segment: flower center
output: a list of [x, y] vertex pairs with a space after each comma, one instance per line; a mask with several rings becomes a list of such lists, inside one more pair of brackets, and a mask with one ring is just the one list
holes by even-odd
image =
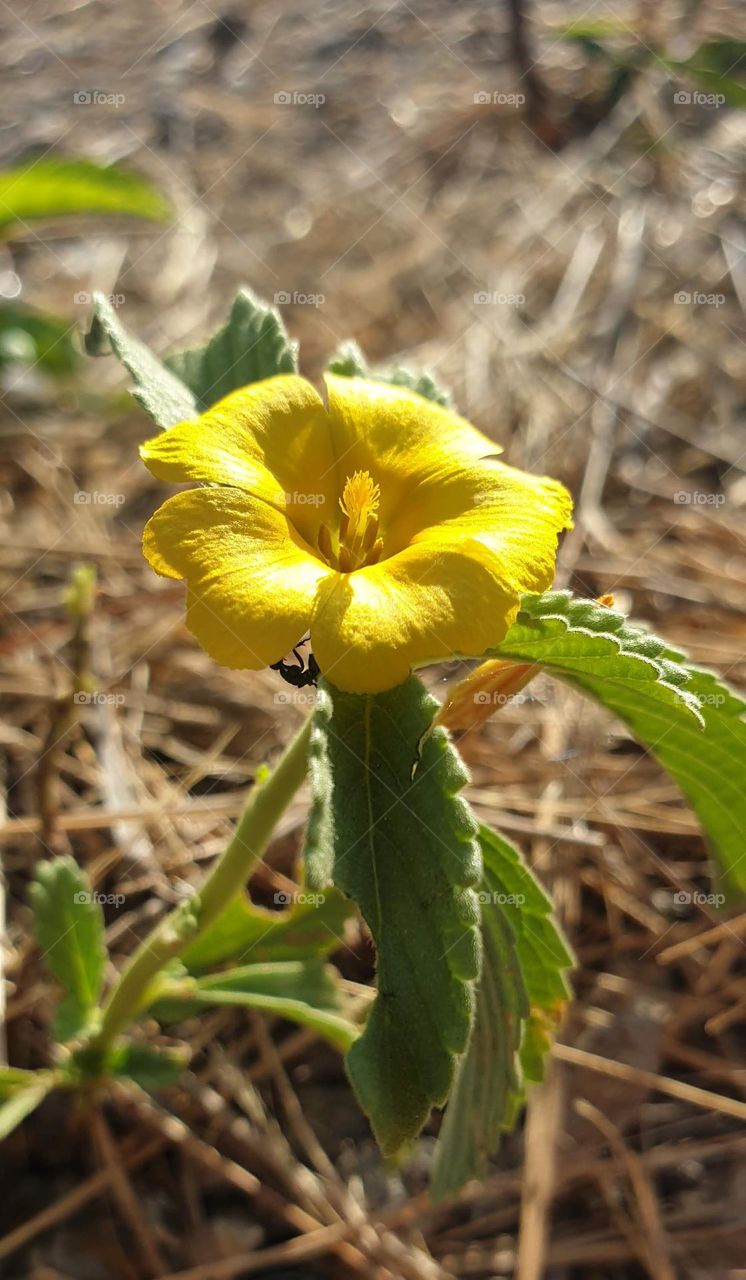
[[377, 563], [382, 553], [383, 541], [378, 535], [379, 517], [380, 489], [367, 471], [357, 471], [347, 478], [340, 501], [341, 515], [338, 533], [336, 539], [327, 524], [322, 524], [318, 536], [319, 550], [328, 564], [342, 573], [348, 573], [365, 566]]

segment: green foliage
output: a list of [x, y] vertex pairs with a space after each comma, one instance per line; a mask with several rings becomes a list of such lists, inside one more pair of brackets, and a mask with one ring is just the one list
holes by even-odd
[[200, 412], [195, 399], [187, 387], [161, 363], [145, 345], [131, 336], [120, 322], [114, 309], [102, 294], [94, 294], [94, 313], [90, 331], [86, 337], [86, 349], [89, 355], [103, 355], [112, 350], [131, 375], [135, 384], [132, 394], [157, 425], [165, 429], [179, 422], [196, 418]]
[[728, 105], [737, 108], [746, 108], [746, 86], [742, 64], [746, 55], [746, 42], [734, 39], [719, 39], [704, 42], [691, 57], [683, 61], [664, 58], [666, 65], [672, 70], [701, 85], [707, 93], [721, 96]]
[[89, 880], [71, 857], [60, 857], [40, 864], [31, 891], [36, 937], [47, 967], [61, 985], [65, 993], [57, 1012], [54, 1027], [57, 1038], [62, 1042], [78, 1037], [88, 1028], [102, 988], [106, 955], [103, 933], [104, 925], [101, 907], [92, 895]]
[[662, 641], [637, 626], [630, 625], [623, 616], [592, 601], [574, 599], [567, 591], [524, 597], [520, 614], [501, 644], [493, 651], [495, 656], [536, 663], [593, 697], [623, 720], [677, 782], [693, 807], [711, 843], [728, 886], [746, 890], [746, 797], [742, 783], [746, 772], [746, 703], [714, 675], [687, 664], [680, 654], [667, 648]]
[[13, 302], [7, 302], [0, 306], [0, 366], [13, 363], [36, 366], [52, 376], [63, 376], [70, 373], [75, 368], [77, 357], [71, 335], [71, 326], [68, 321], [34, 310]]
[[27, 1089], [41, 1082], [44, 1073], [6, 1066], [0, 1066], [0, 1104], [10, 1098], [20, 1090]]
[[167, 986], [151, 1012], [164, 1021], [180, 1020], [210, 1005], [249, 1007], [265, 1011], [311, 1028], [343, 1050], [347, 1050], [358, 1035], [357, 1028], [340, 1014], [341, 1005], [337, 970], [317, 960], [306, 960], [247, 965], [198, 979], [177, 980]]
[[257, 298], [248, 288], [239, 291], [233, 303], [227, 323], [203, 346], [171, 356], [166, 361], [167, 366], [192, 392], [198, 407], [198, 412], [202, 412], [231, 392], [259, 380], [279, 374], [297, 372], [297, 345], [288, 338], [282, 319], [277, 311]]
[[396, 366], [391, 370], [376, 376], [376, 380], [403, 387], [415, 392], [424, 398], [446, 407], [451, 406], [451, 396], [434, 378], [431, 374], [424, 372], [417, 373], [400, 366]]
[[306, 875], [312, 889], [333, 883], [358, 904], [376, 945], [378, 993], [362, 1035], [351, 1048], [347, 1061], [349, 1077], [385, 1154], [394, 1154], [419, 1132], [433, 1105], [442, 1103], [450, 1089], [457, 1057], [467, 1045], [473, 1004], [473, 982], [479, 971], [478, 903], [471, 886], [479, 881], [480, 864], [475, 821], [457, 793], [467, 779], [464, 768], [442, 729], [427, 734], [437, 705], [413, 676], [397, 688], [375, 696], [346, 695], [324, 682], [319, 689], [310, 754], [313, 807], [306, 851]]
[[0, 172], [0, 228], [11, 224], [76, 214], [121, 214], [163, 221], [169, 216], [170, 206], [150, 183], [138, 176], [115, 167], [104, 167], [89, 161], [59, 159], [46, 157], [13, 170]]
[[389, 370], [370, 371], [360, 348], [353, 340], [341, 344], [326, 368], [339, 376], [354, 377], [365, 377], [377, 382], [404, 387], [415, 392], [425, 398], [444, 406], [451, 406], [451, 395], [427, 372], [415, 372], [398, 365]]
[[188, 1062], [188, 1057], [182, 1050], [155, 1048], [140, 1043], [127, 1042], [117, 1045], [103, 1053], [94, 1045], [84, 1045], [73, 1051], [63, 1069], [65, 1083], [70, 1087], [78, 1087], [85, 1083], [110, 1078], [134, 1082], [144, 1089], [153, 1090], [176, 1083]]
[[364, 355], [357, 343], [352, 340], [348, 340], [341, 345], [332, 357], [327, 366], [328, 371], [339, 376], [352, 377], [368, 377], [368, 370]]
[[37, 1108], [54, 1086], [54, 1079], [52, 1073], [39, 1073], [24, 1073], [34, 1078], [29, 1082], [5, 1092], [0, 1092], [0, 1096], [3, 1100], [0, 1104], [0, 1141], [4, 1140], [29, 1114]]
[[341, 945], [345, 922], [355, 910], [339, 893], [328, 891], [323, 895], [308, 895], [308, 900], [294, 903], [290, 910], [281, 912], [269, 911], [253, 904], [245, 893], [233, 897], [229, 906], [183, 954], [182, 961], [191, 972], [200, 972], [222, 962], [243, 960], [250, 954], [252, 961], [300, 960], [329, 954]]
[[569, 994], [565, 974], [574, 961], [551, 914], [551, 903], [513, 845], [498, 834], [481, 825], [479, 834], [483, 858], [482, 919], [483, 962], [478, 987], [474, 1024], [467, 1051], [461, 1059], [440, 1134], [431, 1192], [435, 1200], [458, 1191], [468, 1180], [484, 1176], [488, 1156], [498, 1149], [501, 1132], [513, 1125], [517, 1109], [524, 1096], [524, 1081], [541, 1079], [544, 1057], [551, 1044], [548, 1028], [557, 1023]]

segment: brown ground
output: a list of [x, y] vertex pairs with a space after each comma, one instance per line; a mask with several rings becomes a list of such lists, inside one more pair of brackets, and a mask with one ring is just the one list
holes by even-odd
[[[538, 4], [532, 38], [549, 101], [481, 106], [475, 92], [522, 93], [526, 79], [510, 54], [506, 5], [253, 3], [228, 14], [209, 3], [0, 5], [6, 129], [0, 130], [0, 163], [45, 151], [123, 161], [154, 178], [178, 209], [173, 226], [72, 222], [21, 233], [11, 248], [26, 300], [77, 320], [76, 293], [96, 287], [124, 296], [122, 320], [161, 351], [208, 333], [243, 281], [262, 294], [323, 294], [323, 303], [282, 307], [312, 376], [341, 339], [353, 335], [376, 361], [404, 360], [436, 370], [463, 412], [505, 445], [508, 461], [560, 476], [579, 498], [580, 524], [563, 548], [558, 580], [585, 595], [614, 591], [618, 604], [743, 687], [746, 559], [741, 437], [744, 271], [736, 176], [746, 140], [742, 113], [675, 102], [680, 84], [653, 58], [609, 110], [605, 68], [557, 38], [570, 6]], [[732, 910], [727, 926], [707, 902], [681, 907], [674, 894], [710, 890], [709, 865], [697, 824], [660, 770], [599, 709], [550, 683], [462, 741], [480, 811], [517, 840], [552, 891], [578, 957], [576, 996], [549, 1084], [533, 1092], [524, 1128], [506, 1141], [488, 1181], [434, 1212], [424, 1194], [435, 1122], [402, 1172], [385, 1172], [331, 1050], [289, 1027], [222, 1011], [192, 1028], [193, 1071], [149, 1108], [119, 1099], [95, 1122], [51, 1101], [4, 1147], [0, 1252], [8, 1279], [273, 1276], [596, 1278], [746, 1276], [746, 1071], [744, 1067], [744, 915]], [[6, 371], [3, 404], [4, 631], [0, 675], [7, 713], [2, 733], [7, 810], [2, 846], [8, 883], [9, 1061], [31, 1067], [47, 1061], [51, 993], [30, 941], [25, 889], [38, 856], [38, 775], [55, 701], [69, 681], [64, 589], [73, 562], [93, 562], [100, 576], [92, 658], [102, 689], [123, 695], [123, 706], [87, 707], [57, 754], [58, 810], [48, 846], [71, 849], [105, 891], [126, 893], [126, 911], [111, 913], [109, 937], [118, 964], [154, 917], [221, 847], [248, 782], [297, 725], [303, 709], [278, 705], [276, 676], [230, 673], [214, 667], [184, 631], [181, 587], [155, 579], [139, 557], [139, 530], [164, 493], [137, 462], [136, 446], [151, 427], [116, 391], [124, 379], [113, 361], [96, 361], [61, 393], [33, 372]], [[643, 45], [685, 54], [699, 32], [734, 32], [727, 6], [641, 5]], [[297, 805], [254, 885], [264, 900], [291, 873], [304, 806]], [[354, 939], [339, 963], [348, 978], [371, 979], [366, 945]], [[120, 106], [75, 105], [73, 93], [94, 89], [125, 96]], [[125, 494], [122, 506], [74, 504], [77, 491]], [[324, 94], [322, 106], [274, 103], [277, 92]], [[521, 296], [519, 304], [475, 302], [480, 292]], [[589, 16], [608, 20], [612, 6], [595, 2]], [[677, 302], [680, 291], [716, 301]]]

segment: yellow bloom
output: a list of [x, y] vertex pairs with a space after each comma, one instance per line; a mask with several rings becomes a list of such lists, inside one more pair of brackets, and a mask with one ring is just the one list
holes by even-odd
[[170, 482], [196, 481], [206, 486], [179, 493], [167, 500], [145, 527], [144, 552], [156, 572], [188, 582], [187, 625], [213, 659], [229, 667], [259, 669], [282, 658], [310, 630], [311, 646], [323, 674], [344, 691], [377, 692], [402, 683], [413, 666], [457, 656], [478, 656], [502, 638], [516, 613], [520, 594], [548, 589], [553, 578], [558, 532], [570, 526], [571, 498], [559, 483], [511, 468], [495, 460], [496, 446], [459, 416], [401, 388], [327, 375], [328, 408], [308, 381], [285, 374], [250, 385], [226, 397], [197, 420], [177, 425], [142, 446], [142, 456], [154, 476]]

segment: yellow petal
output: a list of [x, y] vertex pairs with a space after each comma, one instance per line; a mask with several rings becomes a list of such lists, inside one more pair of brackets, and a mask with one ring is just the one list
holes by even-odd
[[390, 559], [346, 575], [335, 575], [320, 586], [316, 615], [311, 626], [311, 644], [323, 674], [342, 690], [372, 694], [403, 682], [413, 666], [442, 659], [481, 654], [502, 638], [518, 610], [518, 596], [499, 581], [493, 555], [481, 545], [464, 540], [460, 546], [412, 546]]
[[248, 494], [235, 489], [206, 488], [182, 492], [167, 500], [149, 521], [144, 531], [143, 550], [153, 569], [166, 576], [188, 580], [187, 625], [204, 649], [218, 662], [232, 668], [260, 669], [285, 656], [309, 628], [318, 585], [333, 572], [318, 559], [283, 514]]
[[[414, 546], [432, 545], [435, 549], [443, 542], [457, 545], [464, 539], [478, 543], [491, 552], [497, 565], [496, 572], [507, 589], [517, 593], [545, 591], [553, 581], [559, 532], [572, 527], [572, 499], [564, 486], [552, 479], [527, 473], [494, 460], [458, 470], [437, 486], [426, 486], [416, 497], [409, 512], [402, 518], [410, 524], [408, 530], [399, 525], [395, 536], [408, 538]], [[414, 521], [422, 523], [418, 532], [414, 527]]]
[[321, 520], [335, 511], [337, 498], [335, 486], [336, 469], [332, 453], [328, 418], [320, 397], [310, 383], [294, 375], [282, 375], [254, 383], [225, 397], [195, 421], [178, 424], [141, 446], [141, 455], [155, 477], [170, 482], [198, 481], [240, 488], [286, 511], [305, 538], [313, 538]]
[[420, 484], [437, 483], [438, 477], [450, 471], [456, 461], [465, 466], [479, 458], [500, 452], [500, 448], [458, 415], [406, 389], [355, 378], [345, 378], [326, 373], [332, 441], [338, 464], [338, 484], [340, 493], [347, 478], [357, 472], [368, 472], [380, 487], [381, 524], [383, 533], [403, 506], [413, 499]]

